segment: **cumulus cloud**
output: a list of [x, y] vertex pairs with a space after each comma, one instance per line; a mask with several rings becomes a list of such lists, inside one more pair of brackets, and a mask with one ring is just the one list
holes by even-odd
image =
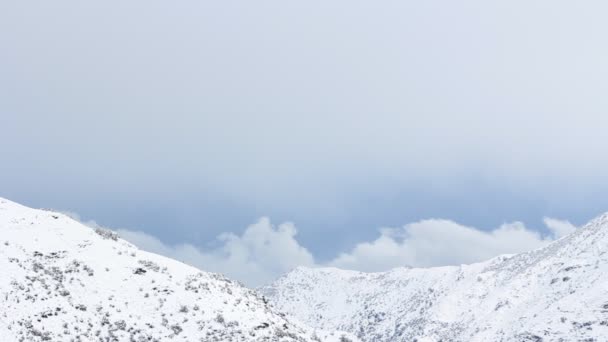
[[171, 257], [207, 271], [219, 272], [252, 286], [262, 285], [298, 266], [322, 267], [330, 266], [363, 271], [382, 271], [401, 266], [424, 267], [461, 264], [482, 261], [498, 255], [523, 252], [540, 247], [547, 243], [573, 231], [576, 227], [568, 222], [550, 218], [543, 219], [550, 233], [544, 236], [538, 231], [529, 229], [519, 222], [505, 224], [491, 231], [483, 231], [447, 220], [431, 219], [408, 224], [400, 228], [381, 228], [379, 237], [373, 241], [359, 243], [352, 250], [340, 254], [334, 259], [327, 262], [316, 261], [312, 254], [296, 240], [297, 228], [291, 223], [283, 223], [275, 227], [268, 218], [261, 218], [258, 222], [247, 227], [242, 234], [224, 233], [217, 237], [218, 246], [213, 248], [201, 248], [189, 244], [167, 245], [157, 238], [141, 231], [117, 230], [121, 237], [136, 245], [141, 249]]
[[577, 227], [567, 221], [544, 217], [544, 222], [548, 229], [553, 233], [556, 238], [560, 238], [573, 232]]
[[181, 261], [207, 271], [223, 273], [235, 279], [242, 281], [251, 286], [258, 286], [270, 281], [279, 275], [299, 266], [314, 266], [314, 259], [311, 253], [299, 244], [295, 237], [297, 233], [296, 227], [291, 223], [284, 223], [277, 226], [273, 225], [268, 218], [261, 218], [258, 222], [247, 227], [241, 236], [231, 233], [224, 233], [217, 237], [219, 247], [206, 249], [196, 247], [190, 244], [181, 244], [172, 246], [165, 244], [157, 238], [140, 231], [118, 230], [120, 236], [144, 250], [164, 255]]
[[[218, 235], [214, 244], [218, 247], [204, 248], [185, 243], [172, 245], [165, 243], [158, 238], [145, 232], [126, 229], [114, 229], [119, 236], [143, 250], [172, 258], [206, 271], [222, 273], [249, 286], [259, 286], [269, 282], [280, 275], [298, 266], [315, 266], [313, 255], [296, 241], [297, 229], [293, 223], [287, 222], [276, 226], [272, 224], [269, 218], [263, 216], [255, 223], [248, 226], [240, 236], [233, 233], [225, 233]], [[60, 211], [65, 215], [91, 228], [106, 228], [92, 220], [83, 220], [76, 212]]]
[[544, 222], [552, 234], [544, 237], [538, 232], [527, 228], [520, 222], [505, 224], [492, 231], [483, 231], [447, 220], [431, 219], [408, 224], [399, 229], [382, 229], [378, 238], [374, 241], [361, 243], [355, 246], [351, 251], [341, 254], [328, 264], [336, 267], [366, 271], [380, 271], [401, 266], [425, 267], [447, 265], [454, 265], [482, 261], [501, 254], [508, 254], [524, 252], [541, 246], [574, 230], [574, 226], [568, 222], [549, 218], [545, 218]]

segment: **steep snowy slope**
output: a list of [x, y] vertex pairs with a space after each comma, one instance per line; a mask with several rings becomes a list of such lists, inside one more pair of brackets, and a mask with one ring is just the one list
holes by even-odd
[[340, 341], [342, 334], [324, 334], [275, 314], [268, 306], [265, 299], [254, 292], [217, 274], [206, 273], [170, 259], [138, 250], [109, 231], [88, 228], [62, 214], [27, 208], [0, 198], [0, 341], [210, 341]]
[[402, 268], [382, 273], [365, 273], [335, 269], [296, 269], [262, 290], [269, 298], [274, 307], [317, 328], [346, 330], [357, 335], [365, 341], [608, 341], [608, 215], [604, 214], [574, 233], [537, 250], [513, 256], [502, 256], [479, 264], [424, 269]]

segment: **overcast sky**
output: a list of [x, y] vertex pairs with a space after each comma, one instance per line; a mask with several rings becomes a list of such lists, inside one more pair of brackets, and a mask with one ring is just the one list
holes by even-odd
[[0, 196], [29, 205], [69, 211], [107, 226], [144, 232], [168, 244], [187, 243], [201, 249], [220, 242], [214, 238], [227, 231], [239, 235], [263, 216], [278, 224], [289, 220], [297, 226], [297, 239], [317, 260], [330, 261], [361, 243], [377, 239], [380, 227], [399, 227], [425, 219], [444, 218], [487, 232], [512, 221], [523, 221], [530, 230], [550, 234], [542, 218], [555, 217], [579, 224], [608, 209], [608, 95], [608, 47], [606, 43], [608, 2], [602, 1], [188, 1], [0, 1]]

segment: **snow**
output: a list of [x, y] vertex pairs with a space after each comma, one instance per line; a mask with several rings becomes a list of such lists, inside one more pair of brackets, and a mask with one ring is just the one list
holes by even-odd
[[171, 259], [142, 251], [108, 231], [91, 229], [60, 213], [28, 208], [0, 198], [0, 342], [25, 341], [292, 341], [339, 341], [342, 336], [356, 342], [355, 337], [339, 332], [330, 333], [308, 327], [293, 319], [286, 318], [272, 310], [264, 297], [219, 274], [204, 272]]
[[521, 254], [500, 256], [484, 262], [469, 265], [429, 268], [399, 268], [387, 272], [367, 273], [329, 268], [298, 268], [257, 292], [217, 274], [205, 272], [168, 258], [139, 250], [110, 231], [90, 229], [60, 213], [28, 208], [0, 198], [0, 341], [269, 341], [321, 341], [336, 342], [342, 339], [368, 341], [606, 341], [608, 334], [608, 214], [602, 215], [582, 228], [540, 249]]
[[366, 341], [606, 341], [608, 334], [608, 214], [604, 214], [577, 231], [540, 249], [516, 255], [504, 255], [478, 264], [432, 268], [401, 268], [379, 273], [367, 273], [328, 268], [298, 268], [261, 290], [270, 300], [273, 307], [311, 326], [321, 329], [349, 331]]

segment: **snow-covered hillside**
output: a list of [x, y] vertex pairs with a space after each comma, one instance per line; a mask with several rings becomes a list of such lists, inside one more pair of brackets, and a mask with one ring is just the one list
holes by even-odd
[[538, 250], [512, 256], [503, 256], [478, 264], [423, 269], [403, 268], [381, 273], [365, 273], [328, 268], [318, 269], [298, 268], [262, 290], [275, 308], [317, 328], [346, 330], [357, 335], [364, 341], [563, 341], [608, 341], [608, 213], [592, 221], [583, 228]]
[[204, 272], [170, 259], [141, 251], [109, 231], [88, 228], [64, 215], [48, 211], [31, 209], [0, 198], [0, 342], [25, 341], [237, 341], [325, 341], [356, 340], [351, 336], [335, 333], [322, 333], [274, 313], [262, 296], [220, 275]]

